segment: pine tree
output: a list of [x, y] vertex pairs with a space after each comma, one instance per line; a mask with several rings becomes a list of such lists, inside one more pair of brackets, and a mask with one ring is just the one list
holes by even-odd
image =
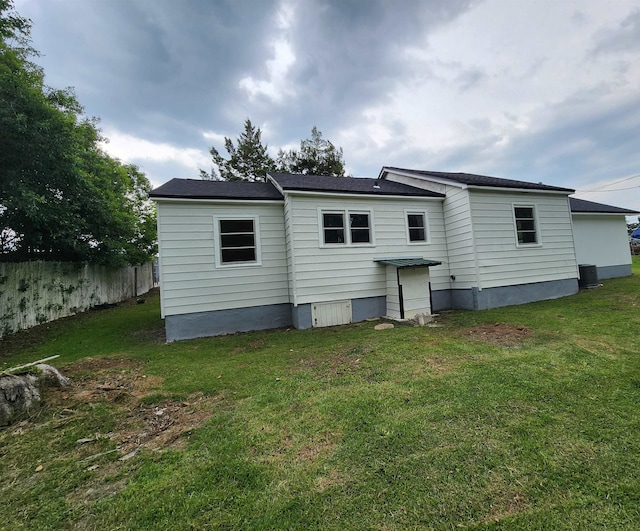
[[321, 132], [314, 126], [311, 132], [311, 138], [301, 141], [299, 151], [294, 150], [286, 151], [280, 150], [276, 162], [276, 166], [279, 171], [293, 173], [334, 176], [345, 176], [345, 167], [342, 148], [336, 148], [329, 140], [323, 139]]
[[260, 128], [255, 128], [248, 118], [244, 121], [244, 130], [238, 137], [235, 146], [232, 139], [225, 137], [225, 148], [228, 153], [227, 160], [222, 156], [215, 147], [209, 148], [213, 163], [218, 169], [212, 168], [211, 173], [200, 170], [201, 178], [212, 180], [239, 181], [264, 181], [267, 172], [273, 170], [276, 165], [267, 152], [267, 146], [262, 144]]

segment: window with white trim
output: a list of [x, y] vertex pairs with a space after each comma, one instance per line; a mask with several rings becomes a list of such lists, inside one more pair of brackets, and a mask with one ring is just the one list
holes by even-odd
[[407, 211], [406, 213], [407, 227], [408, 239], [410, 243], [422, 243], [427, 242], [427, 233], [426, 216], [425, 212], [411, 212]]
[[518, 245], [534, 245], [539, 244], [539, 240], [536, 221], [535, 208], [533, 205], [514, 205], [513, 208]]
[[254, 219], [219, 219], [219, 226], [220, 252], [220, 264], [246, 263], [257, 263], [257, 257], [256, 224]]
[[373, 243], [372, 232], [371, 213], [368, 211], [328, 211], [321, 211], [320, 219], [322, 226], [322, 245], [369, 245]]
[[346, 244], [345, 235], [344, 212], [323, 212], [322, 216], [323, 222], [324, 244]]
[[359, 212], [349, 212], [350, 234], [352, 244], [356, 244], [371, 243], [370, 222], [370, 218], [369, 213]]

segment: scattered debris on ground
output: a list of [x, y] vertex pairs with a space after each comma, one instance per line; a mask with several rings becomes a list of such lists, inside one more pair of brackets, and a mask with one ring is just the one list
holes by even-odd
[[475, 326], [462, 332], [464, 335], [470, 338], [505, 347], [513, 347], [520, 346], [524, 340], [531, 336], [531, 330], [525, 326], [515, 326], [504, 323], [489, 323]]
[[[163, 378], [145, 374], [142, 362], [120, 358], [105, 357], [101, 358], [85, 358], [62, 368], [71, 381], [67, 387], [47, 390], [43, 397], [47, 407], [47, 414], [53, 417], [52, 421], [56, 427], [89, 416], [98, 404], [106, 404], [114, 410], [115, 427], [104, 433], [90, 433], [76, 441], [77, 446], [84, 456], [81, 460], [89, 465], [103, 455], [117, 453], [121, 462], [134, 457], [140, 449], [158, 450], [179, 446], [182, 436], [199, 426], [212, 415], [212, 404], [221, 400], [222, 396], [209, 397], [199, 392], [181, 400], [169, 397], [164, 398], [160, 392]], [[13, 433], [19, 435], [41, 423], [43, 413], [37, 417], [19, 422]], [[116, 444], [116, 449], [88, 453], [92, 446], [99, 450], [104, 439]], [[157, 394], [157, 399], [148, 400], [152, 396]]]

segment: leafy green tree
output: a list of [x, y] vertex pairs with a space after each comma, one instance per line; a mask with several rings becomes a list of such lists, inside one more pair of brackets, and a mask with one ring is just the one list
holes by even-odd
[[299, 150], [279, 151], [276, 161], [276, 167], [278, 171], [293, 173], [334, 176], [345, 176], [345, 166], [342, 148], [337, 148], [329, 141], [323, 138], [321, 132], [314, 126], [311, 131], [311, 138], [301, 141]]
[[248, 118], [244, 121], [244, 130], [238, 137], [235, 146], [231, 138], [225, 137], [225, 148], [228, 154], [227, 160], [212, 145], [210, 152], [213, 162], [217, 169], [213, 168], [210, 173], [200, 169], [201, 178], [211, 180], [240, 181], [265, 181], [266, 173], [274, 169], [275, 164], [267, 151], [267, 146], [262, 144], [261, 132], [260, 128], [255, 128]]
[[87, 261], [113, 266], [139, 263], [149, 259], [155, 252], [155, 213], [147, 198], [150, 185], [146, 177], [133, 166], [125, 165], [105, 154], [99, 146], [102, 140], [96, 122], [82, 117], [83, 110], [71, 89], [57, 90], [45, 87], [43, 71], [29, 60], [35, 53], [29, 45], [30, 22], [16, 13], [10, 0], [0, 0], [0, 259], [15, 261], [38, 259], [47, 260]]

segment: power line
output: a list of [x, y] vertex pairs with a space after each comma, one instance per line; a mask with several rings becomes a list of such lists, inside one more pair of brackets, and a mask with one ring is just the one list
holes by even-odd
[[593, 190], [577, 190], [577, 192], [582, 193], [602, 193], [613, 192], [629, 190], [636, 189], [640, 188], [640, 184], [639, 186], [635, 186], [626, 188], [615, 189], [609, 190], [603, 190], [599, 189]]
[[609, 190], [601, 190], [604, 188], [623, 182], [640, 177], [640, 174], [636, 174], [631, 176], [606, 184], [598, 188], [591, 190], [578, 190], [582, 193], [588, 193], [602, 191], [602, 192], [615, 191], [620, 191], [627, 190], [640, 187], [639, 186], [628, 188]]

